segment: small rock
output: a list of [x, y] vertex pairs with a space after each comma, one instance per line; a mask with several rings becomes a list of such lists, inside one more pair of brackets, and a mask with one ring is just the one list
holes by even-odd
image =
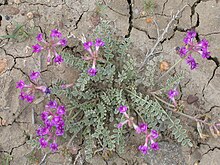
[[4, 71], [7, 65], [7, 60], [5, 59], [0, 59], [0, 74]]
[[27, 16], [28, 19], [33, 19], [34, 15], [32, 12], [28, 12], [26, 16]]
[[187, 98], [187, 103], [190, 104], [191, 104], [198, 101], [199, 98], [198, 97], [193, 95], [189, 95]]

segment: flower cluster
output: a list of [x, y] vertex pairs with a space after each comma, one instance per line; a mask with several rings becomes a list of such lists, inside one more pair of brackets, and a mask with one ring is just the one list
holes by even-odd
[[[92, 61], [92, 67], [87, 70], [89, 71], [87, 71], [90, 76], [95, 76], [97, 73], [96, 64], [98, 59], [99, 61], [100, 59], [99, 55], [98, 57], [98, 52], [99, 48], [104, 46], [106, 44], [100, 39], [96, 39], [96, 42], [94, 43], [91, 41], [86, 42], [85, 36], [82, 40], [84, 49], [89, 52], [90, 56], [86, 56], [82, 58], [87, 61]], [[92, 46], [96, 47], [93, 49], [95, 49], [93, 52]]]
[[36, 38], [37, 41], [41, 43], [41, 44], [42, 45], [38, 44], [32, 46], [33, 50], [33, 53], [39, 53], [43, 50], [47, 50], [48, 52], [47, 60], [47, 64], [48, 66], [51, 62], [52, 57], [53, 58], [55, 63], [60, 64], [64, 61], [63, 60], [62, 56], [57, 53], [56, 50], [55, 50], [57, 46], [63, 46], [63, 47], [67, 45], [67, 40], [66, 38], [62, 38], [62, 33], [55, 29], [53, 29], [50, 34], [50, 40], [47, 42], [48, 41], [44, 40], [43, 35], [42, 33], [39, 33]]
[[18, 81], [16, 84], [16, 88], [20, 89], [20, 92], [19, 99], [27, 101], [28, 103], [32, 103], [34, 101], [35, 97], [35, 95], [33, 95], [37, 92], [35, 91], [39, 91], [45, 94], [50, 94], [50, 89], [45, 86], [39, 86], [35, 85], [36, 80], [40, 77], [40, 72], [36, 72], [32, 71], [30, 75], [30, 79], [34, 82], [28, 85], [22, 80]]
[[54, 152], [58, 150], [58, 145], [56, 142], [56, 140], [57, 136], [61, 136], [64, 135], [64, 129], [65, 123], [63, 117], [65, 115], [66, 111], [65, 106], [60, 105], [59, 106], [55, 100], [53, 101], [51, 100], [45, 107], [45, 112], [44, 110], [41, 114], [41, 119], [43, 122], [43, 126], [41, 126], [37, 129], [36, 134], [37, 132], [37, 136], [40, 136], [39, 142], [42, 148], [46, 148], [49, 144], [50, 142], [50, 149]]
[[178, 51], [181, 58], [186, 57], [186, 63], [190, 66], [191, 70], [195, 69], [197, 66], [198, 65], [195, 60], [192, 56], [192, 53], [195, 52], [199, 53], [202, 57], [202, 58], [206, 58], [206, 59], [210, 57], [210, 52], [208, 50], [209, 44], [207, 40], [206, 39], [202, 39], [200, 42], [196, 43], [193, 42], [197, 34], [195, 31], [188, 31], [186, 36], [183, 40], [183, 41], [185, 44], [185, 46], [181, 47]]
[[129, 127], [133, 127], [136, 131], [137, 134], [141, 134], [141, 133], [145, 134], [145, 141], [144, 145], [140, 145], [138, 148], [143, 154], [147, 154], [149, 149], [149, 141], [150, 143], [150, 148], [153, 150], [159, 150], [159, 146], [157, 142], [156, 142], [153, 140], [159, 137], [158, 132], [155, 130], [148, 131], [148, 127], [146, 123], [141, 123], [138, 125], [135, 124], [133, 120], [134, 120], [134, 118], [129, 116], [126, 112], [128, 109], [128, 107], [126, 106], [121, 105], [118, 109], [120, 113], [121, 113], [125, 116], [126, 120], [122, 122], [121, 122], [116, 126], [119, 128], [121, 128], [123, 125], [128, 124]]
[[178, 96], [179, 93], [178, 92], [176, 89], [171, 89], [170, 91], [169, 89], [168, 95], [169, 99], [173, 102], [174, 106], [177, 106], [176, 99], [175, 101], [175, 96]]

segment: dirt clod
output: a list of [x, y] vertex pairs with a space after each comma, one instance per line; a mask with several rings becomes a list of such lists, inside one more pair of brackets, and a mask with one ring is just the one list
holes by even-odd
[[187, 98], [187, 103], [190, 104], [191, 104], [198, 101], [200, 99], [198, 97], [193, 95], [189, 95]]

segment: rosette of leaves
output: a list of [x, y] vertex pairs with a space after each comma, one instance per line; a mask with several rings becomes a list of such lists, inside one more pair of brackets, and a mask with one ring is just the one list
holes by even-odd
[[[74, 85], [71, 89], [66, 89], [64, 90], [54, 87], [53, 92], [58, 95], [63, 94], [69, 99], [69, 103], [68, 107], [70, 115], [67, 122], [67, 129], [72, 136], [79, 134], [83, 136], [84, 141], [86, 158], [89, 159], [98, 151], [117, 151], [121, 153], [124, 151], [126, 127], [119, 129], [115, 126], [121, 121], [121, 115], [118, 115], [119, 113], [117, 109], [120, 105], [129, 105], [132, 114], [134, 114], [133, 110], [149, 123], [149, 126], [153, 128], [158, 128], [158, 126], [170, 117], [165, 112], [158, 102], [150, 99], [148, 95], [144, 98], [142, 94], [138, 94], [136, 84], [137, 74], [134, 65], [134, 60], [127, 52], [130, 44], [129, 39], [122, 38], [115, 36], [116, 29], [112, 28], [109, 22], [103, 22], [95, 29], [93, 38], [90, 39], [95, 41], [95, 38], [100, 38], [105, 42], [105, 46], [101, 49], [99, 53], [103, 59], [101, 62], [98, 62], [97, 67], [98, 72], [96, 76], [92, 77], [87, 74], [87, 71], [91, 64], [84, 61], [81, 56], [76, 56], [74, 50], [70, 53], [64, 53], [63, 57], [66, 63], [71, 67], [77, 68], [80, 72], [79, 76]], [[181, 128], [177, 130], [181, 133]], [[176, 128], [175, 121], [174, 123], [174, 128]]]

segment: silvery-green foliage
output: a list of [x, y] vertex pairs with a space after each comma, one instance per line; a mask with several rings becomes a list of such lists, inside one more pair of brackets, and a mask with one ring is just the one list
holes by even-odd
[[165, 86], [161, 88], [161, 91], [167, 92], [168, 91], [171, 89], [172, 89], [176, 86], [181, 82], [182, 79], [183, 81], [183, 77], [184, 78], [182, 73], [178, 73], [178, 74], [173, 75], [175, 76], [169, 76], [169, 77], [166, 82]]
[[[95, 150], [106, 150], [124, 152], [126, 127], [119, 129], [115, 126], [120, 122], [124, 120], [122, 115], [118, 112], [117, 108], [121, 105], [127, 105], [131, 111], [134, 110], [137, 112], [144, 118], [151, 128], [158, 129], [160, 124], [165, 121], [169, 121], [169, 123], [173, 123], [173, 121], [169, 115], [165, 113], [165, 112], [158, 102], [137, 92], [136, 87], [137, 73], [134, 67], [134, 60], [128, 53], [129, 43], [130, 43], [128, 39], [121, 38], [114, 36], [115, 30], [108, 22], [103, 22], [95, 29], [93, 39], [91, 36], [90, 40], [94, 40], [96, 38], [101, 38], [105, 43], [105, 47], [100, 50], [99, 54], [103, 59], [103, 61], [98, 62], [97, 66], [98, 72], [96, 76], [92, 77], [87, 74], [88, 67], [91, 67], [91, 63], [83, 61], [82, 57], [78, 57], [73, 54], [68, 53], [64, 53], [64, 60], [69, 66], [77, 68], [80, 72], [79, 76], [72, 88], [63, 90], [59, 86], [54, 86], [53, 93], [66, 96], [69, 100], [68, 108], [70, 112], [74, 109], [77, 113], [72, 113], [67, 122], [66, 128], [72, 136], [74, 136], [80, 133], [84, 138], [85, 152], [87, 159], [91, 158]], [[184, 141], [186, 138], [184, 134], [176, 137], [180, 141]], [[182, 128], [181, 129], [178, 125], [178, 132], [179, 134]], [[174, 124], [175, 131], [177, 127], [174, 122]], [[60, 81], [58, 84], [62, 84]]]
[[166, 112], [161, 106], [158, 101], [154, 101], [150, 99], [148, 95], [144, 95], [140, 93], [137, 93], [136, 90], [134, 90], [130, 92], [129, 91], [133, 106], [138, 114], [142, 116], [147, 123], [148, 123], [149, 127], [160, 131], [159, 129], [162, 124], [167, 123], [167, 126], [165, 126], [169, 129], [172, 129], [172, 133], [174, 136], [174, 138], [184, 146], [187, 145], [192, 147], [192, 144], [189, 138], [188, 137], [187, 132], [183, 127], [180, 122], [180, 120], [175, 118], [172, 114]]
[[156, 82], [155, 80], [156, 74], [158, 70], [158, 61], [162, 60], [161, 59], [161, 56], [157, 56], [155, 57], [145, 64], [143, 71], [142, 71], [138, 74], [138, 78], [136, 82], [138, 84], [142, 84], [146, 86], [147, 87], [151, 87], [155, 86]]

